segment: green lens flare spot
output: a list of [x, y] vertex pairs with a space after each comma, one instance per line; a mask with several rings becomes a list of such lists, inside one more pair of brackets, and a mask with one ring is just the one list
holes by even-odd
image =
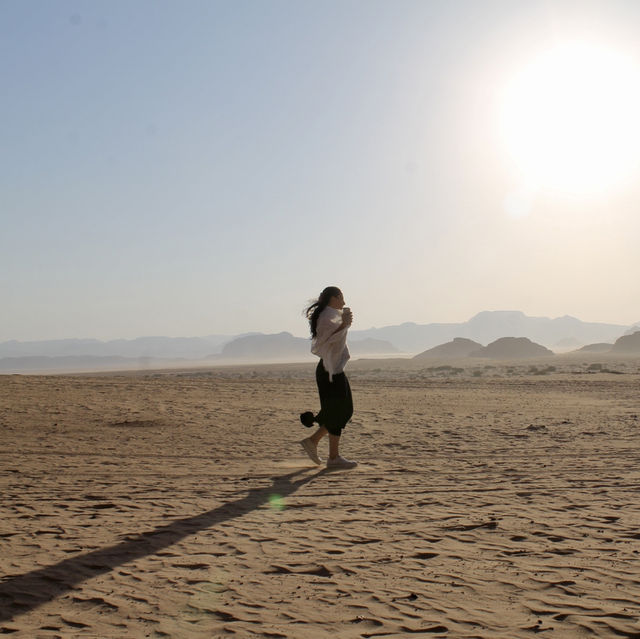
[[282, 511], [285, 507], [284, 499], [280, 495], [276, 494], [271, 494], [269, 497], [269, 504], [272, 510], [278, 511]]

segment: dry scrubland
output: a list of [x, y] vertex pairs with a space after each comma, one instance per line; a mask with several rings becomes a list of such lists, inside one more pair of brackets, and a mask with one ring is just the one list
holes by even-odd
[[639, 360], [573, 357], [533, 362], [421, 363], [406, 361], [354, 362], [349, 366], [357, 411], [344, 436], [344, 453], [362, 463], [356, 470], [329, 473], [305, 460], [296, 442], [308, 432], [297, 422], [298, 411], [317, 407], [312, 365], [298, 365], [75, 376], [0, 376], [2, 517], [0, 521], [0, 632], [16, 637], [434, 637], [640, 637], [640, 452]]

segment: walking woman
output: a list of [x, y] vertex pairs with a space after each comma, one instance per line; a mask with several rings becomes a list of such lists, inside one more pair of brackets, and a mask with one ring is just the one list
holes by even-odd
[[339, 455], [339, 445], [342, 432], [353, 413], [352, 397], [349, 382], [343, 370], [350, 356], [346, 342], [347, 332], [352, 323], [352, 313], [345, 305], [344, 297], [339, 288], [331, 286], [324, 289], [317, 300], [307, 308], [305, 314], [309, 321], [312, 340], [311, 352], [321, 358], [315, 371], [320, 400], [321, 410], [315, 417], [312, 412], [301, 413], [300, 418], [305, 426], [312, 427], [315, 422], [320, 426], [314, 434], [300, 442], [303, 448], [313, 462], [322, 464], [317, 452], [318, 443], [327, 433], [329, 437], [329, 456], [326, 463], [327, 468], [354, 468], [358, 462], [347, 460]]

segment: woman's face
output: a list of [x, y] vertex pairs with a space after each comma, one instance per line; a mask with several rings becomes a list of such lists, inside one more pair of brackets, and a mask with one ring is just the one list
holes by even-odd
[[341, 291], [340, 294], [336, 296], [332, 296], [330, 299], [329, 306], [335, 309], [341, 309], [344, 307], [345, 303], [344, 297]]

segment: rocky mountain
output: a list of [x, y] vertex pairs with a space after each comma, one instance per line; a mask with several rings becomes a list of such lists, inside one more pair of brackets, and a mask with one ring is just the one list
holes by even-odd
[[310, 343], [308, 339], [296, 337], [286, 331], [276, 334], [259, 334], [240, 337], [232, 340], [224, 346], [220, 355], [221, 359], [289, 360], [298, 361], [309, 356]]
[[532, 358], [554, 356], [552, 351], [541, 345], [533, 342], [527, 338], [521, 337], [503, 337], [476, 351], [471, 353], [471, 357], [482, 357], [498, 359], [511, 359]]
[[424, 359], [446, 359], [463, 358], [467, 357], [476, 351], [483, 348], [483, 345], [475, 341], [465, 338], [456, 337], [451, 341], [429, 349], [415, 356], [413, 359], [419, 360]]
[[640, 353], [640, 330], [630, 335], [625, 335], [616, 340], [611, 349], [611, 353], [624, 354], [635, 354]]
[[605, 353], [611, 351], [613, 344], [611, 343], [597, 343], [585, 345], [573, 352], [596, 353]]

